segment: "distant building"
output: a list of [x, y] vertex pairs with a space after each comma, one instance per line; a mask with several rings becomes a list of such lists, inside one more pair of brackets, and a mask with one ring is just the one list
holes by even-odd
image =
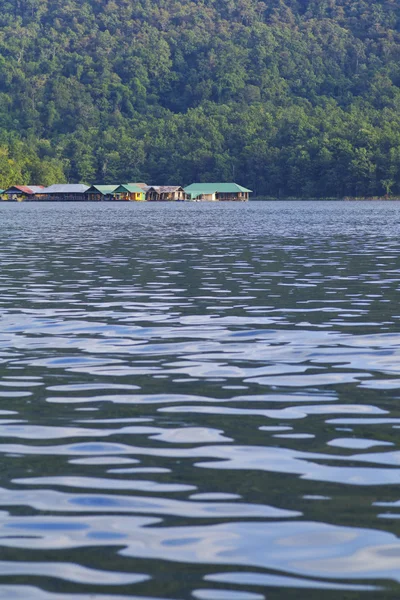
[[180, 186], [151, 186], [147, 188], [146, 195], [146, 201], [182, 201], [186, 199], [185, 190]]
[[93, 185], [87, 189], [85, 193], [85, 196], [88, 201], [110, 201], [114, 199], [114, 194], [115, 190], [120, 186], [117, 185]]
[[44, 188], [44, 186], [31, 186], [33, 185], [25, 186], [15, 185], [8, 188], [1, 193], [8, 199], [6, 200], [14, 201], [33, 200], [36, 194], [41, 192]]
[[190, 200], [199, 201], [247, 201], [249, 198], [249, 194], [253, 191], [234, 183], [194, 183], [184, 188], [187, 195], [188, 195]]
[[145, 201], [145, 193], [143, 189], [139, 185], [135, 184], [123, 184], [119, 186], [114, 191], [114, 199], [124, 201]]
[[89, 188], [89, 186], [82, 184], [55, 184], [41, 190], [40, 195], [41, 196], [36, 198], [40, 200], [55, 201], [84, 201], [86, 198], [85, 193]]

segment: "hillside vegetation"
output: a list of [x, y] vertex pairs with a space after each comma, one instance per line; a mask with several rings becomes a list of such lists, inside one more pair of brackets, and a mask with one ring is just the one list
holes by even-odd
[[0, 0], [0, 186], [17, 183], [88, 182], [104, 183], [134, 181], [169, 184], [187, 184], [193, 181], [238, 181], [260, 195], [314, 197], [400, 193], [400, 5], [399, 1], [339, 0], [155, 0]]

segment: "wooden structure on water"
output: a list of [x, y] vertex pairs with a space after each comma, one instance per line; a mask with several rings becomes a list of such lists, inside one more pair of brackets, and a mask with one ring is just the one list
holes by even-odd
[[109, 201], [113, 200], [115, 190], [118, 188], [118, 185], [93, 185], [87, 189], [85, 193], [85, 196], [88, 201]]
[[146, 195], [144, 189], [138, 185], [133, 183], [125, 184], [118, 186], [114, 192], [114, 196], [113, 200], [120, 201], [145, 201]]
[[35, 199], [47, 201], [83, 201], [87, 200], [85, 193], [90, 187], [84, 184], [55, 184], [48, 187], [44, 188], [36, 195]]
[[249, 194], [253, 191], [235, 183], [194, 183], [184, 188], [185, 192], [188, 196], [190, 200], [195, 201], [249, 201]]
[[149, 186], [146, 192], [146, 201], [156, 201], [160, 202], [171, 201], [184, 201], [187, 197], [184, 189], [180, 186]]
[[15, 185], [1, 192], [1, 197], [6, 200], [20, 201], [24, 200], [51, 201], [90, 201], [94, 202], [105, 201], [133, 201], [164, 202], [203, 201], [248, 201], [251, 190], [234, 183], [194, 183], [184, 188], [180, 186], [163, 186], [155, 185], [149, 186], [143, 183], [111, 184], [110, 185], [94, 184], [90, 186], [83, 184], [55, 184], [47, 187], [39, 186], [25, 186]]
[[[92, 185], [85, 193], [86, 199], [89, 201], [145, 201], [145, 191], [138, 184], [130, 183], [129, 184], [115, 185]], [[144, 183], [140, 185], [146, 187]]]
[[36, 186], [32, 185], [26, 186], [18, 185], [14, 185], [1, 192], [4, 198], [9, 201], [20, 201], [31, 200], [35, 199], [36, 195], [40, 193], [44, 188], [44, 186]]

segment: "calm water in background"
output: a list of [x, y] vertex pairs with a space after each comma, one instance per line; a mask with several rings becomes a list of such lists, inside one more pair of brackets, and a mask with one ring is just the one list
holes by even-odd
[[1, 204], [0, 213], [0, 598], [47, 600], [146, 598], [217, 600], [399, 598], [400, 588], [400, 319], [400, 203], [253, 203], [245, 204], [99, 204]]

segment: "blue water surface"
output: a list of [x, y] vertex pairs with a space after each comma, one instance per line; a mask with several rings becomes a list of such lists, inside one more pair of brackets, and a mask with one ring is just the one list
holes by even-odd
[[19, 600], [114, 600], [129, 599], [259, 600], [399, 598], [400, 594], [400, 202], [306, 202], [286, 202], [142, 204], [0, 203], [0, 598]]

